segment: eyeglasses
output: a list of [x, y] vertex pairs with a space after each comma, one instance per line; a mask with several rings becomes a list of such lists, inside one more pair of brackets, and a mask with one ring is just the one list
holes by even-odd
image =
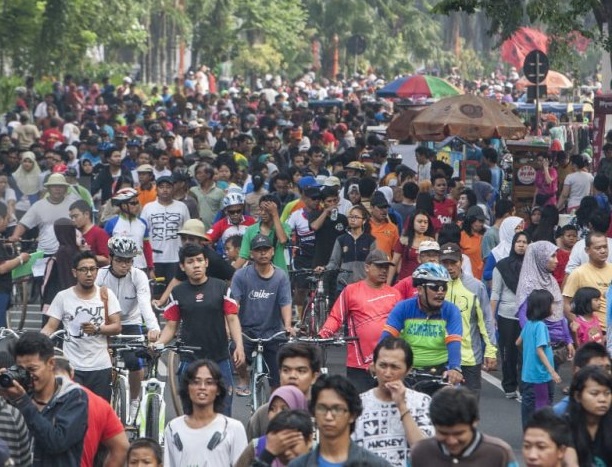
[[76, 271], [83, 274], [95, 274], [98, 269], [98, 267], [82, 267], [80, 268], [76, 268]]
[[346, 218], [354, 220], [359, 220], [359, 219], [363, 220], [365, 218], [358, 216], [350, 215]]
[[334, 418], [340, 415], [344, 415], [350, 411], [345, 407], [340, 406], [336, 405], [331, 407], [321, 404], [317, 404], [315, 407], [315, 414], [325, 416], [329, 411]]
[[114, 260], [119, 263], [126, 264], [132, 264], [134, 260], [133, 258], [114, 257]]
[[230, 215], [233, 215], [242, 214], [242, 209], [238, 209], [236, 210], [229, 210], [225, 211]]
[[127, 203], [131, 206], [138, 206], [140, 204], [139, 201], [131, 201]]
[[446, 292], [448, 289], [448, 284], [446, 283], [428, 283], [424, 284], [430, 291], [437, 292]]

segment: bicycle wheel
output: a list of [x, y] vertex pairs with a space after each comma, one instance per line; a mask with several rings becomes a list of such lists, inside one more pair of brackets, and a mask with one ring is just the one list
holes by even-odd
[[111, 404], [113, 409], [121, 421], [124, 426], [127, 424], [127, 411], [128, 413], [127, 404], [127, 400], [126, 396], [127, 392], [126, 382], [125, 379], [120, 377], [121, 376], [116, 376], [116, 378], [112, 388], [112, 395]]
[[160, 437], [160, 432], [159, 421], [160, 417], [161, 403], [158, 397], [153, 396], [149, 398], [149, 404], [147, 412], [145, 436], [161, 442]]
[[180, 363], [179, 356], [173, 351], [169, 351], [167, 354], [167, 373], [168, 371], [167, 379], [169, 386], [172, 401], [175, 412], [178, 416], [183, 416], [183, 408], [179, 393], [179, 380], [178, 371]]
[[255, 383], [254, 390], [253, 389], [254, 398], [257, 402], [257, 408], [266, 403], [268, 396], [266, 388], [266, 382], [267, 378], [263, 375], [260, 375]]

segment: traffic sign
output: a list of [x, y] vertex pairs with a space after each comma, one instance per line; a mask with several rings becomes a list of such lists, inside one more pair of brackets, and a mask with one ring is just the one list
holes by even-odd
[[366, 48], [366, 40], [364, 36], [357, 34], [348, 38], [346, 45], [349, 54], [354, 55], [361, 55], [365, 52]]
[[549, 61], [547, 55], [540, 50], [536, 49], [528, 53], [524, 60], [523, 71], [526, 79], [535, 85], [544, 81], [549, 71]]

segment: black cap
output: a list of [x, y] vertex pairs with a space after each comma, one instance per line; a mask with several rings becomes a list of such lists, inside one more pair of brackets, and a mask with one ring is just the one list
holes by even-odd
[[484, 212], [481, 207], [477, 206], [472, 206], [467, 210], [466, 215], [466, 217], [471, 217], [475, 218], [484, 222], [486, 219]]
[[458, 244], [452, 243], [447, 243], [441, 246], [441, 252], [440, 261], [448, 260], [456, 262], [462, 260], [462, 254], [461, 249]]
[[156, 179], [156, 185], [159, 185], [163, 183], [167, 183], [173, 185], [174, 183], [174, 179], [170, 176], [162, 176]]
[[250, 243], [251, 250], [253, 250], [261, 248], [273, 248], [273, 244], [271, 240], [266, 236], [261, 234], [257, 234], [251, 241], [251, 245]]
[[381, 250], [375, 249], [369, 253], [365, 260], [365, 264], [387, 265], [390, 266], [394, 263], [390, 260], [388, 255]]
[[370, 202], [372, 206], [382, 208], [387, 208], [390, 206], [384, 194], [380, 192], [376, 191], [373, 195]]

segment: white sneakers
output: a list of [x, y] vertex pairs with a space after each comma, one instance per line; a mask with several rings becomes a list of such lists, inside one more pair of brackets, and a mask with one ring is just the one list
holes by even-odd
[[132, 400], [130, 403], [129, 410], [129, 414], [128, 425], [133, 425], [137, 416], [139, 407], [139, 401], [137, 398], [136, 400]]

